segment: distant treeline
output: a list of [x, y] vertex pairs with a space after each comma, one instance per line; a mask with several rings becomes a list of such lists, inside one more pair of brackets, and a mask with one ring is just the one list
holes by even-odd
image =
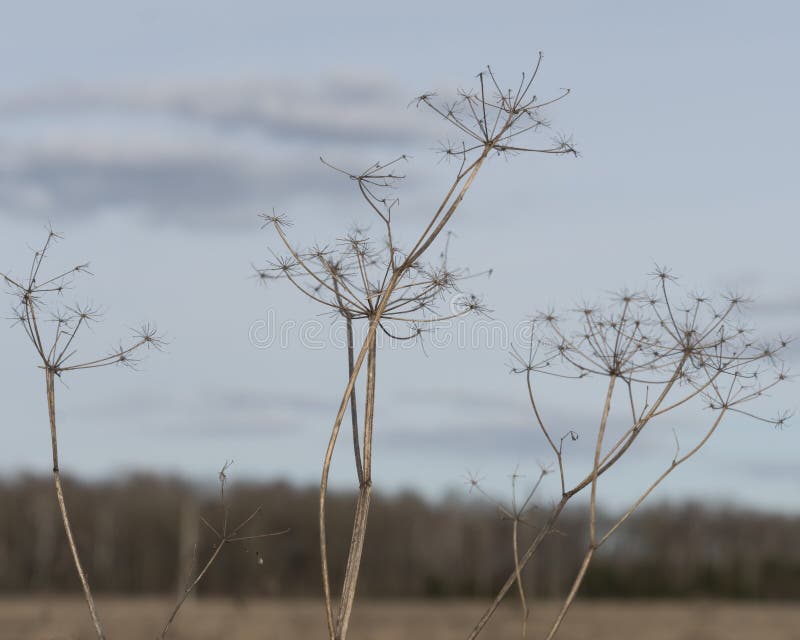
[[[592, 597], [683, 597], [800, 598], [800, 518], [687, 504], [683, 506], [654, 506], [643, 510], [626, 524], [597, 558], [584, 583], [582, 595]], [[218, 494], [172, 479], [138, 475], [119, 482], [97, 484], [67, 483], [66, 493], [77, 541], [95, 591], [122, 594], [174, 593], [192, 571], [192, 565], [212, 552], [213, 535], [200, 517], [218, 529], [224, 521]], [[430, 503], [412, 494], [374, 498], [359, 590], [366, 597], [443, 597], [486, 596], [496, 591], [512, 570], [511, 526], [492, 509], [467, 498]], [[274, 483], [231, 485], [225, 492], [230, 508], [227, 520], [234, 525], [260, 505], [262, 510], [243, 535], [292, 528], [287, 535], [229, 546], [199, 587], [200, 593], [229, 595], [318, 596], [320, 591], [316, 489]], [[48, 478], [28, 478], [0, 483], [0, 591], [7, 593], [76, 591], [78, 585], [65, 541], [52, 487]], [[558, 531], [550, 534], [525, 578], [531, 596], [559, 596], [567, 592], [585, 547], [587, 537], [582, 513], [575, 511], [563, 514]], [[333, 493], [328, 510], [328, 537], [333, 581], [341, 580], [354, 502], [353, 495]]]

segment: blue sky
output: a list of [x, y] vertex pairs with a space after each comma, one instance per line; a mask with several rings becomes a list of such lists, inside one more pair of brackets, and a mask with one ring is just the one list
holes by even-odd
[[[344, 166], [359, 167], [406, 152], [412, 156], [401, 193], [402, 230], [410, 235], [426, 217], [452, 172], [431, 150], [451, 132], [429, 114], [406, 106], [421, 92], [469, 87], [487, 63], [510, 84], [545, 51], [539, 86], [544, 96], [569, 86], [574, 93], [549, 112], [555, 131], [573, 134], [581, 158], [518, 157], [490, 163], [454, 221], [453, 258], [476, 269], [494, 268], [493, 278], [477, 283], [497, 322], [511, 326], [540, 308], [568, 306], [624, 286], [640, 287], [656, 262], [669, 264], [687, 285], [710, 292], [738, 288], [753, 296], [752, 322], [766, 332], [799, 333], [797, 149], [800, 137], [796, 75], [798, 10], [793, 3], [530, 2], [510, 10], [447, 2], [280, 4], [255, 2], [114, 4], [87, 1], [60, 5], [31, 2], [6, 9], [0, 37], [0, 270], [22, 270], [47, 221], [66, 234], [53, 262], [91, 261], [96, 275], [75, 294], [103, 305], [106, 317], [85, 346], [102, 350], [140, 321], [155, 321], [171, 339], [166, 353], [150, 356], [138, 372], [114, 369], [75, 375], [60, 392], [63, 469], [91, 478], [145, 468], [210, 479], [226, 458], [241, 475], [315, 482], [346, 365], [340, 348], [304, 349], [295, 338], [286, 348], [257, 349], [248, 338], [254, 321], [323, 322], [318, 309], [281, 285], [259, 288], [249, 275], [274, 244], [256, 216], [275, 207], [295, 219], [294, 236], [307, 243], [329, 240], [370, 217], [349, 184], [321, 165], [320, 154]], [[516, 466], [532, 475], [548, 453], [534, 431], [522, 381], [508, 375], [505, 344], [489, 348], [386, 351], [378, 385], [376, 484], [389, 490], [409, 486], [434, 494], [459, 486], [466, 470], [478, 471], [501, 491]], [[656, 494], [663, 499], [719, 499], [772, 508], [799, 510], [800, 435], [737, 419]], [[4, 436], [0, 465], [5, 474], [50, 469], [42, 380], [19, 330], [0, 331], [0, 398]], [[672, 431], [645, 443], [636, 462], [603, 487], [606, 503], [620, 504], [672, 458]], [[553, 411], [577, 422], [594, 420], [597, 397], [553, 392]], [[796, 392], [789, 387], [764, 402], [767, 413], [796, 408]], [[354, 475], [342, 453], [334, 477], [345, 487]]]

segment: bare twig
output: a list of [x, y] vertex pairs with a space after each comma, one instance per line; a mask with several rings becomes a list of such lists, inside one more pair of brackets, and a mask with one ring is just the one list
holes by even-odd
[[220, 486], [220, 503], [222, 524], [220, 528], [215, 527], [201, 516], [200, 520], [216, 537], [213, 547], [213, 551], [204, 565], [194, 578], [190, 576], [159, 636], [160, 640], [164, 640], [177, 615], [189, 596], [198, 585], [219, 556], [225, 546], [234, 543], [282, 535], [289, 532], [290, 529], [244, 536], [240, 535], [240, 531], [250, 523], [261, 511], [261, 506], [257, 508], [231, 530], [227, 528], [229, 507], [225, 492], [227, 477], [226, 473], [233, 461], [226, 461], [218, 474]]

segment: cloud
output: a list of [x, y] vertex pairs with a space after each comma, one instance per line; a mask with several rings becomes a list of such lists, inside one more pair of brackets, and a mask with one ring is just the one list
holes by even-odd
[[336, 407], [336, 399], [331, 396], [328, 403], [324, 399], [312, 399], [301, 393], [246, 389], [239, 390], [208, 388], [199, 393], [183, 394], [151, 389], [111, 397], [99, 402], [95, 400], [79, 409], [82, 421], [105, 431], [109, 418], [119, 425], [127, 423], [138, 432], [146, 432], [150, 437], [189, 438], [203, 438], [224, 443], [232, 440], [281, 438], [306, 433], [320, 424], [320, 417], [325, 416], [323, 424], [327, 426], [329, 413]]
[[335, 151], [338, 162], [358, 167], [406, 150], [421, 139], [430, 140], [431, 119], [405, 108], [406, 96], [381, 78], [339, 75], [309, 84], [276, 79], [184, 85], [158, 88], [140, 87], [87, 89], [73, 88], [15, 96], [0, 100], [0, 214], [8, 217], [87, 218], [110, 213], [140, 216], [146, 220], [207, 228], [252, 225], [255, 214], [300, 198], [338, 199], [351, 193], [341, 177], [318, 163], [320, 152]]
[[179, 224], [188, 228], [252, 225], [258, 213], [286, 203], [299, 192], [306, 196], [334, 194], [340, 198], [344, 192], [340, 180], [329, 172], [319, 170], [313, 160], [295, 156], [288, 158], [259, 158], [202, 145], [195, 146], [130, 143], [126, 146], [45, 146], [22, 149], [3, 149], [4, 160], [0, 169], [0, 213], [9, 217], [75, 218], [84, 219], [107, 213], [134, 215], [153, 221]]
[[238, 81], [172, 84], [166, 87], [89, 88], [75, 87], [25, 94], [0, 100], [0, 115], [8, 119], [38, 117], [71, 118], [83, 114], [107, 114], [144, 118], [164, 117], [195, 124], [220, 128], [222, 133], [232, 130], [244, 130], [277, 139], [319, 143], [335, 142], [340, 145], [370, 146], [406, 144], [428, 134], [430, 120], [419, 117], [415, 110], [405, 108], [409, 97], [385, 79], [354, 74], [338, 74], [313, 82], [271, 78]]

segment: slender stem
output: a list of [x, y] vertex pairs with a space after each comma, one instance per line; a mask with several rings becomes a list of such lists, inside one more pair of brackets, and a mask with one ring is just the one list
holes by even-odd
[[349, 552], [336, 627], [336, 639], [342, 640], [346, 638], [357, 586], [367, 525], [371, 494], [372, 443], [375, 401], [376, 355], [377, 351], [374, 339], [368, 353], [364, 424], [364, 478], [360, 487]]
[[727, 409], [722, 409], [702, 439], [687, 453], [681, 457], [673, 459], [669, 467], [654, 481], [651, 484], [597, 543], [597, 548], [605, 543], [610, 536], [628, 519], [667, 476], [671, 474], [676, 468], [692, 457], [705, 445], [716, 430], [726, 413]]
[[[629, 448], [640, 430], [635, 430], [633, 434], [622, 448], [610, 459], [603, 459], [595, 477], [594, 469], [581, 481], [569, 490], [563, 493], [562, 498], [551, 514], [545, 526], [520, 559], [521, 568], [525, 567], [537, 550], [543, 538], [552, 528], [569, 500], [595, 481], [616, 463]], [[500, 604], [516, 581], [516, 572], [512, 571], [510, 575], [469, 635], [467, 640], [475, 640], [480, 634], [497, 609]], [[640, 424], [646, 424], [652, 414], [661, 404], [678, 378], [678, 373], [682, 368], [686, 358], [683, 358], [679, 364], [676, 372], [646, 416], [640, 420]]]
[[364, 430], [364, 483], [371, 486], [372, 453], [375, 400], [376, 368], [376, 358], [377, 352], [376, 341], [374, 338], [370, 344], [368, 355], [365, 407]]
[[349, 551], [336, 623], [335, 632], [335, 640], [345, 640], [354, 602], [367, 525], [367, 520], [371, 496], [371, 485], [366, 485], [360, 489], [353, 526]]
[[534, 396], [532, 384], [532, 370], [526, 371], [526, 382], [529, 400], [536, 419], [539, 426], [549, 445], [555, 454], [559, 471], [562, 496], [566, 490], [563, 459], [561, 448], [556, 446], [542, 419]]
[[[320, 484], [319, 503], [320, 547], [324, 603], [329, 636], [332, 640], [336, 639], [331, 595], [329, 569], [327, 555], [326, 504], [328, 481], [333, 453], [343, 419], [348, 407], [360, 369], [375, 339], [381, 319], [395, 289], [405, 273], [413, 264], [416, 259], [433, 241], [439, 234], [447, 221], [452, 216], [476, 177], [491, 148], [487, 145], [479, 157], [468, 169], [467, 177], [454, 201], [447, 206], [457, 186], [462, 180], [465, 174], [461, 174], [451, 188], [436, 214], [434, 221], [446, 207], [447, 211], [439, 225], [432, 229], [434, 222], [432, 221], [423, 233], [414, 249], [394, 272], [371, 318], [367, 334], [353, 365], [353, 371], [345, 388], [333, 426], [324, 458]], [[371, 456], [371, 435], [367, 437], [365, 424], [365, 482], [370, 482], [367, 470], [367, 458]]]
[[[359, 432], [356, 394], [355, 390], [351, 393], [350, 402], [354, 455], [358, 482], [361, 487], [364, 482], [364, 476], [359, 441]], [[348, 368], [349, 376], [353, 376], [354, 366], [354, 343], [352, 319], [350, 315], [346, 315], [346, 322], [348, 349]]]
[[[615, 444], [602, 460], [598, 472], [598, 476], [602, 475], [616, 463], [628, 450], [650, 420], [668, 396], [672, 388], [679, 380], [687, 359], [687, 355], [684, 355], [667, 383], [647, 413], [622, 436], [627, 439], [622, 446]], [[566, 493], [570, 497], [580, 492], [592, 482], [593, 472], [590, 472], [586, 477]]]
[[[544, 539], [552, 530], [568, 501], [569, 497], [565, 495], [554, 508], [547, 520], [518, 562], [520, 569], [524, 568], [536, 552]], [[471, 631], [467, 640], [475, 640], [481, 633], [517, 579], [517, 572], [513, 571]]]
[[596, 539], [596, 513], [597, 481], [600, 469], [603, 440], [610, 411], [616, 377], [613, 373], [610, 377], [597, 437], [591, 479], [590, 515], [589, 528], [590, 526], [589, 546], [578, 573], [575, 578], [571, 589], [562, 607], [545, 640], [551, 640], [556, 634], [575, 598], [597, 548]]
[[608, 387], [602, 415], [597, 437], [592, 474], [591, 486], [590, 509], [590, 544], [593, 549], [596, 541], [596, 509], [597, 483], [600, 466], [600, 460], [605, 431], [610, 411], [612, 398], [616, 379], [616, 375], [611, 375]]
[[566, 615], [576, 596], [593, 556], [595, 552], [595, 548], [593, 546], [588, 549], [578, 573], [574, 581], [571, 589], [563, 605], [545, 640], [551, 640], [557, 633]]
[[56, 493], [64, 527], [76, 570], [80, 579], [87, 604], [98, 640], [105, 640], [105, 635], [95, 607], [87, 576], [82, 566], [73, 534], [64, 497], [59, 468], [55, 403], [55, 374], [51, 368], [47, 368], [45, 374], [49, 420], [50, 424], [53, 467], [53, 475]]
[[514, 568], [518, 590], [522, 611], [522, 630], [521, 634], [523, 639], [527, 637], [527, 623], [529, 614], [524, 586], [522, 579], [522, 569], [520, 563], [518, 538], [519, 518], [515, 517], [513, 521], [513, 529], [512, 534], [513, 542]]
[[216, 548], [203, 568], [196, 577], [184, 590], [180, 598], [176, 604], [159, 637], [162, 640], [165, 638], [169, 628], [177, 615], [180, 609], [192, 591], [202, 579], [217, 557], [226, 543], [226, 539], [221, 539]]
[[[681, 464], [696, 454], [708, 441], [717, 428], [726, 413], [726, 409], [723, 409], [714, 421], [701, 440], [686, 454], [679, 458], [675, 458], [667, 469], [657, 478], [599, 541], [595, 541], [593, 532], [591, 536], [591, 544], [564, 604], [546, 639], [551, 640], [555, 635], [574, 600], [587, 571], [595, 552], [636, 510], [660, 483]], [[595, 525], [592, 520], [591, 525]]]

